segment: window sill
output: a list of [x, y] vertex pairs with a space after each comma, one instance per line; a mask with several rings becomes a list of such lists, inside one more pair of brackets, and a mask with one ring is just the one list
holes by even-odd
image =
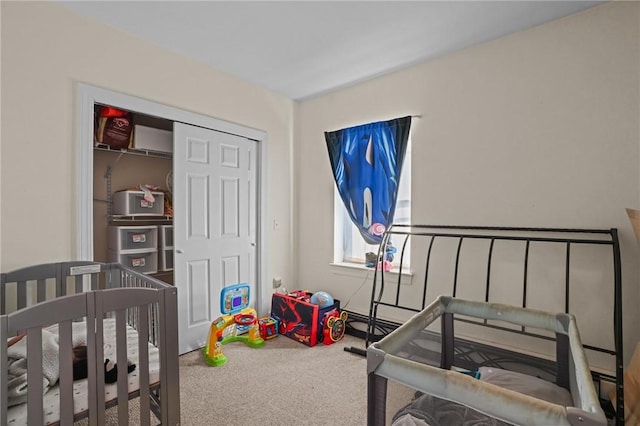
[[[329, 264], [333, 273], [340, 275], [344, 275], [353, 277], [362, 278], [369, 276], [373, 277], [375, 270], [372, 268], [364, 266], [364, 264], [347, 262], [333, 262]], [[403, 268], [401, 275], [401, 284], [407, 285], [411, 285], [412, 281], [413, 273], [406, 268]], [[385, 272], [385, 277], [390, 277], [395, 282], [397, 281], [399, 269], [395, 268], [393, 270]]]

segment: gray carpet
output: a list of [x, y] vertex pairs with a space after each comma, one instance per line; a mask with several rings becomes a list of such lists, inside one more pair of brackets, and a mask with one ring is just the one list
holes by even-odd
[[[367, 388], [366, 361], [364, 357], [344, 351], [345, 345], [364, 349], [364, 341], [347, 334], [342, 341], [328, 346], [321, 344], [311, 348], [282, 336], [267, 341], [263, 347], [256, 349], [250, 348], [239, 341], [222, 346], [229, 363], [220, 367], [211, 367], [206, 364], [200, 350], [180, 356], [181, 425], [270, 426], [319, 425], [338, 425], [355, 426], [366, 425], [366, 392]], [[387, 419], [411, 398], [414, 392], [390, 381], [388, 394], [389, 398]], [[139, 424], [137, 399], [130, 402], [130, 426]], [[107, 411], [107, 425], [117, 425], [117, 413], [115, 408]]]
[[344, 346], [363, 347], [363, 341], [347, 335], [341, 342], [327, 346], [321, 344], [311, 348], [281, 335], [274, 339], [268, 340], [263, 348], [253, 349], [239, 342], [224, 345], [223, 351], [228, 360], [227, 364], [221, 367], [210, 367], [204, 363], [202, 354], [199, 350], [182, 356], [180, 360], [181, 400], [181, 417], [184, 425], [204, 425], [209, 424], [232, 425], [327, 425], [331, 424], [352, 425], [366, 425], [366, 361], [363, 357], [344, 351]]

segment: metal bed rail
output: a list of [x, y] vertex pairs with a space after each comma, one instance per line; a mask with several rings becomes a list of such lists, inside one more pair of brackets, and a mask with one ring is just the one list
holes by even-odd
[[[532, 243], [549, 243], [562, 247], [564, 268], [564, 313], [570, 313], [571, 287], [572, 249], [578, 246], [602, 246], [611, 248], [611, 258], [602, 261], [613, 263], [613, 274], [611, 280], [613, 296], [612, 328], [614, 336], [614, 348], [585, 344], [584, 348], [615, 357], [615, 386], [616, 392], [615, 415], [617, 424], [623, 424], [624, 412], [622, 305], [622, 286], [620, 248], [617, 229], [591, 229], [465, 226], [434, 225], [393, 224], [386, 230], [378, 252], [378, 259], [382, 258], [384, 249], [393, 237], [397, 246], [402, 247], [398, 250], [400, 258], [397, 282], [394, 286], [396, 292], [385, 296], [390, 279], [385, 278], [385, 271], [379, 268], [375, 268], [365, 338], [366, 347], [381, 338], [375, 332], [389, 328], [388, 322], [378, 318], [380, 307], [420, 313], [430, 302], [427, 297], [433, 263], [435, 241], [447, 240], [457, 244], [453, 261], [453, 276], [449, 296], [459, 296], [459, 277], [462, 264], [461, 254], [464, 243], [473, 240], [484, 240], [489, 244], [485, 254], [486, 266], [486, 276], [478, 278], [484, 285], [483, 302], [492, 302], [490, 295], [492, 280], [492, 266], [495, 262], [495, 244], [499, 241], [509, 241], [520, 242], [524, 244], [521, 281], [522, 291], [521, 308], [528, 308], [527, 293], [531, 285], [529, 281], [531, 249]], [[403, 302], [403, 292], [407, 286], [400, 285], [405, 254], [415, 238], [426, 239], [426, 243], [420, 240], [426, 252], [423, 265], [419, 266], [420, 260], [412, 259], [412, 269], [420, 268], [424, 274], [419, 305], [410, 306]], [[502, 327], [491, 323], [463, 318], [456, 318], [456, 321], [462, 321], [486, 327], [542, 339], [553, 340], [551, 337], [527, 331], [524, 327], [517, 329]], [[607, 379], [611, 376], [594, 372], [594, 377]]]

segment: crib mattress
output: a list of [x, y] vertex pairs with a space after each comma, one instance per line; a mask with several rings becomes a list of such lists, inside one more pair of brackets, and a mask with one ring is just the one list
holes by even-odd
[[[139, 390], [139, 369], [140, 369], [138, 353], [138, 334], [134, 328], [127, 326], [127, 354], [128, 360], [136, 365], [136, 369], [128, 375], [128, 385], [129, 393]], [[57, 385], [48, 390], [43, 396], [44, 418], [44, 425], [56, 424], [60, 420], [59, 397], [59, 391]], [[88, 380], [84, 379], [73, 382], [74, 402], [74, 414], [80, 414], [88, 410]], [[116, 361], [115, 328], [115, 319], [105, 319], [103, 323], [104, 331], [104, 358]], [[155, 385], [159, 383], [160, 368], [159, 351], [155, 346], [149, 344], [149, 383]], [[18, 405], [9, 408], [7, 417], [8, 425], [22, 425], [27, 423], [28, 408], [26, 403]], [[117, 398], [117, 383], [105, 384], [105, 403], [114, 402]], [[79, 327], [81, 333], [85, 325], [84, 321], [74, 325], [74, 334]], [[57, 334], [57, 324], [46, 329], [54, 334]]]

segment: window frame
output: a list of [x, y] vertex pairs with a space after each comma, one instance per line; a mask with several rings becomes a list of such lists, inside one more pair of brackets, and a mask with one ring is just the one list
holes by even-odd
[[[354, 235], [360, 236], [356, 226], [352, 223], [338, 191], [334, 183], [334, 221], [334, 242], [333, 265], [347, 266], [351, 267], [371, 269], [366, 267], [364, 257], [357, 257], [353, 255], [353, 248], [350, 254], [346, 249], [350, 243], [346, 241], [351, 236], [351, 242]], [[405, 198], [400, 199], [400, 195], [404, 192], [408, 197], [409, 205], [405, 208], [408, 208], [408, 216], [406, 221], [396, 221], [394, 218], [394, 223], [410, 223], [411, 217], [411, 197], [412, 191], [411, 166], [412, 162], [411, 147], [411, 138], [409, 138], [401, 175], [400, 183], [398, 191], [398, 202], [408, 200]], [[410, 275], [410, 249], [408, 246], [403, 259], [404, 263], [402, 267], [403, 275], [406, 270]], [[363, 256], [369, 249], [377, 254], [379, 246], [367, 245], [362, 238], [361, 245], [364, 249]], [[398, 271], [400, 257], [398, 252], [394, 259], [392, 271]], [[406, 185], [404, 191], [400, 189]]]

